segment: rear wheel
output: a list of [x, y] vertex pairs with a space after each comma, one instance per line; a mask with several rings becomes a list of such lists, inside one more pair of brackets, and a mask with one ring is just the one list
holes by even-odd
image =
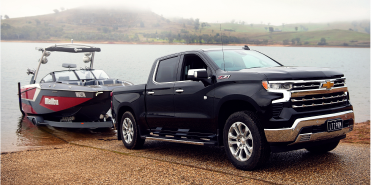
[[243, 170], [252, 170], [258, 166], [266, 162], [269, 158], [270, 152], [269, 147], [266, 141], [262, 128], [259, 128], [258, 120], [255, 114], [251, 112], [247, 111], [233, 113], [229, 118], [228, 118], [224, 127], [223, 134], [223, 140], [224, 146], [227, 156], [233, 165], [237, 168]]
[[337, 147], [340, 141], [341, 140], [339, 140], [325, 144], [317, 146], [311, 147], [306, 148], [306, 150], [307, 150], [314, 153], [325, 153], [334, 149]]
[[126, 148], [131, 149], [137, 149], [142, 147], [145, 141], [145, 139], [142, 139], [140, 136], [136, 121], [135, 122], [134, 116], [128, 111], [124, 113], [121, 120], [120, 128], [120, 132], [122, 141]]

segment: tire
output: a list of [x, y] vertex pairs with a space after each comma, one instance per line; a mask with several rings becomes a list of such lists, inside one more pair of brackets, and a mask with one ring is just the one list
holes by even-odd
[[338, 145], [340, 141], [341, 140], [337, 140], [337, 141], [332, 142], [321, 145], [306, 148], [309, 152], [316, 153], [325, 153], [330, 151], [336, 148]]
[[138, 149], [142, 147], [145, 141], [145, 139], [142, 139], [140, 136], [137, 124], [131, 112], [127, 111], [122, 116], [122, 117], [119, 130], [119, 134], [121, 134], [121, 138], [123, 143], [126, 148], [131, 149]]
[[252, 170], [261, 165], [265, 163], [269, 159], [270, 153], [270, 148], [266, 140], [263, 128], [259, 125], [259, 121], [256, 116], [253, 112], [245, 111], [237, 112], [229, 116], [224, 127], [223, 134], [223, 142], [226, 153], [228, 158], [231, 162], [237, 169], [246, 170]]
[[32, 122], [36, 127], [38, 125], [37, 120], [36, 118], [32, 118]]

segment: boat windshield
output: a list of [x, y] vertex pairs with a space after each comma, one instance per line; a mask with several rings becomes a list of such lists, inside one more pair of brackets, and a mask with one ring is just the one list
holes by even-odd
[[75, 71], [78, 76], [80, 80], [90, 80], [95, 79], [92, 73], [90, 72], [92, 71], [84, 70], [78, 70], [80, 71]]
[[107, 79], [110, 77], [102, 70], [92, 70], [92, 72], [97, 79]]
[[72, 71], [59, 71], [54, 73], [55, 75], [56, 81], [63, 81], [78, 80], [74, 72]]
[[[213, 61], [220, 69], [224, 69], [226, 71], [236, 71], [244, 69], [254, 68], [271, 67], [281, 66], [281, 65], [268, 57], [262, 54], [255, 51], [239, 50], [224, 50], [224, 56], [223, 55], [223, 51], [219, 50], [217, 51], [209, 51], [205, 52]], [[224, 57], [224, 62], [223, 63], [223, 59]]]

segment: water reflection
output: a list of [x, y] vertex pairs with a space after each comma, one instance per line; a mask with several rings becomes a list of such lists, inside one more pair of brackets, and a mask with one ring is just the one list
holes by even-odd
[[7, 142], [7, 138], [2, 138], [2, 143], [1, 152], [6, 152], [22, 150], [43, 146], [50, 145], [54, 145], [66, 143], [72, 141], [92, 139], [97, 139], [107, 137], [112, 137], [116, 135], [116, 131], [110, 128], [108, 129], [77, 129], [57, 128], [41, 125], [43, 126], [35, 126], [26, 116], [22, 116], [18, 118], [18, 126], [16, 130], [16, 134], [17, 138], [15, 143], [11, 143]]

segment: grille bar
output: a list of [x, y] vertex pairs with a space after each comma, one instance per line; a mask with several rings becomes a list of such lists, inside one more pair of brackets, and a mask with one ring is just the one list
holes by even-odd
[[338, 100], [335, 102], [332, 101], [329, 103], [322, 102], [321, 104], [314, 104], [316, 103], [308, 104], [303, 104], [298, 106], [296, 105], [292, 105], [293, 108], [297, 108], [308, 107], [321, 106], [326, 105], [330, 105], [340, 103], [348, 101], [346, 100], [348, 99], [344, 99], [342, 100]]
[[345, 94], [341, 94], [343, 95], [329, 96], [324, 96], [320, 98], [315, 98], [315, 97], [308, 99], [303, 98], [301, 99], [291, 99], [292, 102], [299, 102], [310, 101], [319, 100], [332, 99], [337, 98], [344, 97], [348, 96]]

